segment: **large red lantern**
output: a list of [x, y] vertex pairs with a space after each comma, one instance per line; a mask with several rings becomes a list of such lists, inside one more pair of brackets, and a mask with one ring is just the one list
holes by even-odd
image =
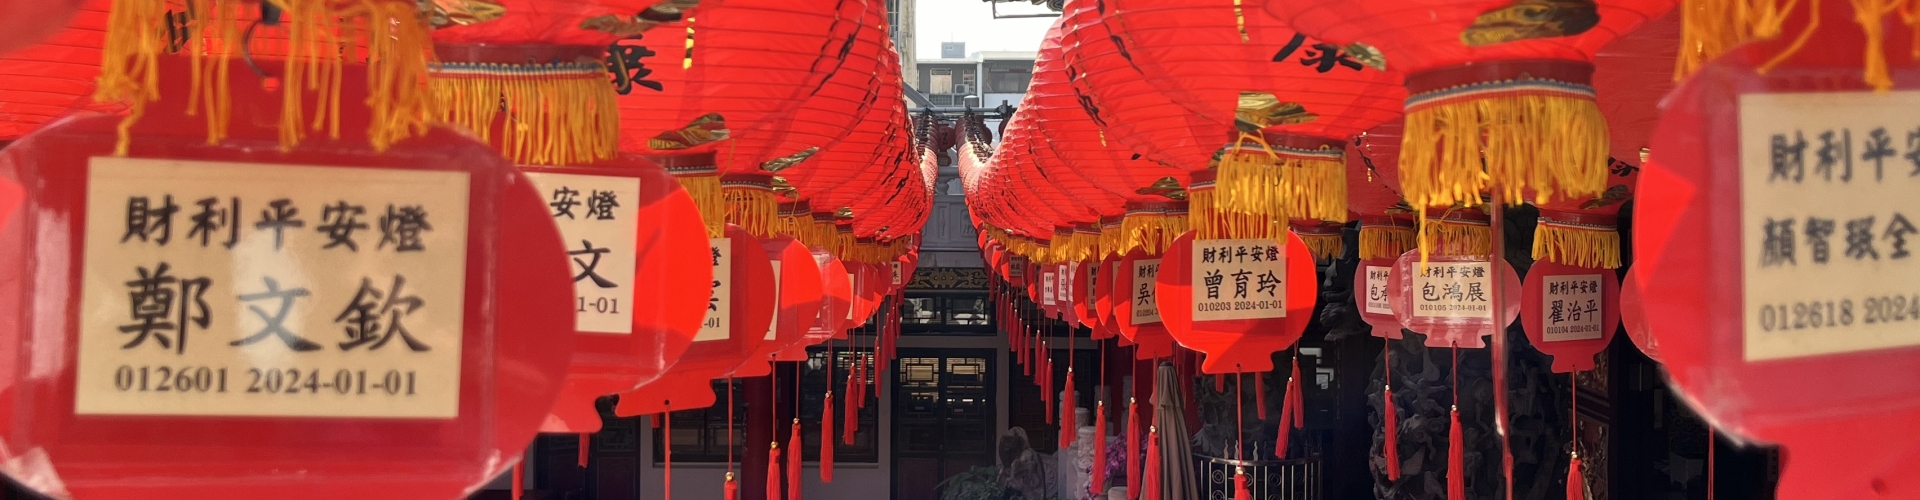
[[[1911, 27], [1874, 21], [1868, 34], [1849, 20], [1853, 5], [1830, 2], [1816, 7], [1826, 21], [1815, 25], [1795, 14], [1784, 33], [1808, 33], [1801, 51], [1793, 39], [1751, 44], [1711, 61], [1667, 98], [1635, 207], [1635, 274], [1647, 320], [1673, 388], [1717, 428], [1754, 440], [1780, 444], [1788, 460], [1776, 491], [1781, 498], [1903, 498], [1919, 494], [1920, 440], [1920, 373], [1912, 369], [1920, 355], [1912, 322], [1920, 318], [1913, 284], [1920, 269], [1910, 251], [1916, 187], [1897, 132], [1919, 127], [1910, 112], [1918, 95], [1905, 49], [1895, 45], [1869, 59], [1864, 77], [1859, 52], [1827, 49], [1887, 40], [1909, 40]], [[1875, 70], [1885, 70], [1885, 82], [1874, 82]]]
[[1595, 57], [1594, 84], [1597, 104], [1608, 119], [1612, 145], [1607, 189], [1592, 199], [1557, 196], [1539, 203], [1540, 216], [1534, 237], [1534, 266], [1528, 271], [1522, 291], [1522, 324], [1534, 346], [1554, 358], [1554, 370], [1561, 373], [1592, 368], [1592, 356], [1607, 346], [1620, 321], [1620, 285], [1615, 271], [1622, 263], [1616, 217], [1621, 204], [1633, 195], [1639, 164], [1644, 162], [1646, 146], [1658, 116], [1657, 103], [1671, 87], [1662, 76], [1676, 52], [1680, 29], [1677, 15], [1654, 21], [1601, 49]]
[[[498, 475], [515, 460], [474, 460], [478, 457], [517, 457], [538, 427], [563, 380], [573, 344], [573, 316], [565, 255], [545, 204], [522, 175], [483, 145], [441, 128], [381, 152], [362, 138], [310, 142], [283, 152], [276, 118], [284, 100], [249, 71], [222, 75], [235, 115], [262, 118], [234, 123], [221, 143], [207, 144], [203, 117], [190, 116], [183, 97], [160, 99], [129, 131], [128, 156], [110, 156], [121, 142], [119, 119], [95, 117], [67, 121], [20, 140], [0, 154], [0, 176], [36, 188], [6, 225], [0, 300], [15, 311], [35, 311], [0, 328], [7, 345], [54, 357], [52, 372], [14, 372], [0, 400], [10, 418], [7, 459], [34, 463], [8, 472], [24, 485], [60, 497], [326, 498], [377, 497], [453, 498]], [[168, 57], [155, 68], [159, 88], [186, 88], [190, 71], [187, 60]], [[372, 117], [364, 108], [343, 105], [339, 119], [349, 129], [365, 128]], [[339, 89], [343, 100], [362, 103], [366, 90], [353, 82]], [[341, 66], [341, 82], [365, 81], [364, 67]], [[263, 61], [261, 70], [281, 75], [282, 65]], [[409, 470], [406, 482], [391, 481], [394, 470]]]
[[776, 355], [777, 361], [803, 361], [809, 358], [806, 347], [817, 345], [845, 335], [844, 326], [851, 315], [853, 300], [853, 285], [848, 279], [849, 273], [841, 261], [822, 249], [812, 249], [813, 258], [820, 275], [823, 290], [820, 310], [804, 335], [805, 340]]
[[[1116, 44], [1149, 83], [1202, 120], [1192, 135], [1231, 145], [1215, 164], [1198, 157], [1174, 163], [1192, 172], [1205, 169], [1217, 170], [1213, 196], [1217, 201], [1193, 199], [1197, 225], [1223, 217], [1253, 216], [1271, 220], [1298, 219], [1306, 240], [1316, 248], [1316, 257], [1327, 259], [1338, 253], [1338, 240], [1315, 230], [1322, 223], [1344, 223], [1347, 219], [1342, 153], [1348, 138], [1399, 116], [1405, 92], [1380, 60], [1350, 54], [1296, 32], [1270, 16], [1244, 15], [1240, 4], [1226, 0], [1195, 3], [1164, 0], [1113, 0], [1104, 2], [1104, 17]], [[1236, 236], [1284, 239], [1284, 224], [1257, 228], [1258, 234]]]
[[[11, 49], [0, 56], [0, 73], [7, 77], [0, 80], [0, 139], [14, 140], [55, 120], [80, 111], [117, 112], [125, 107], [115, 103], [92, 100], [107, 20], [108, 14], [103, 6], [90, 6], [74, 14], [66, 28], [49, 34], [43, 42]], [[44, 5], [59, 6], [65, 2], [48, 2]]]
[[54, 0], [42, 2], [12, 2], [0, 9], [0, 33], [5, 33], [5, 37], [0, 37], [0, 54], [5, 54], [53, 36], [86, 2], [82, 0]]
[[585, 433], [599, 430], [602, 419], [595, 403], [600, 397], [651, 382], [667, 373], [682, 351], [661, 348], [670, 344], [683, 350], [696, 331], [703, 303], [686, 298], [685, 288], [705, 284], [712, 275], [706, 269], [675, 264], [705, 257], [704, 232], [691, 200], [662, 168], [643, 161], [627, 161], [620, 167], [527, 167], [527, 176], [550, 206], [548, 223], [557, 225], [569, 250], [576, 316], [573, 329], [576, 345], [566, 384], [541, 432]]
[[813, 262], [813, 254], [795, 239], [785, 236], [762, 241], [776, 275], [776, 308], [767, 337], [754, 354], [733, 375], [737, 377], [752, 377], [771, 375], [773, 356], [804, 341], [806, 333], [820, 314], [823, 288], [819, 266]]
[[1330, 49], [1380, 60], [1387, 67], [1404, 73], [1407, 92], [1405, 144], [1399, 165], [1402, 193], [1418, 209], [1480, 204], [1481, 194], [1491, 192], [1503, 201], [1557, 197], [1586, 198], [1598, 195], [1606, 188], [1608, 127], [1593, 98], [1593, 54], [1610, 41], [1671, 10], [1675, 0], [1600, 0], [1589, 2], [1520, 3], [1473, 0], [1437, 0], [1411, 6], [1400, 0], [1274, 0], [1266, 4], [1267, 12], [1304, 33], [1330, 44]]
[[[712, 263], [712, 282], [702, 324], [692, 343], [670, 372], [654, 382], [641, 385], [621, 394], [615, 409], [617, 415], [634, 416], [711, 406], [716, 400], [710, 381], [725, 376], [744, 364], [760, 360], [752, 358], [764, 340], [775, 311], [775, 279], [771, 262], [760, 240], [737, 226], [730, 226], [726, 238], [712, 240], [707, 260]], [[681, 289], [679, 293], [697, 296], [694, 290]]]

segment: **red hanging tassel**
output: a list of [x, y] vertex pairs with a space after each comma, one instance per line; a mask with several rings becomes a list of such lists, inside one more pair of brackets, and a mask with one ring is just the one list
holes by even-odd
[[1459, 421], [1459, 413], [1456, 407], [1450, 411], [1449, 450], [1447, 478], [1447, 500], [1467, 500], [1465, 482], [1464, 448], [1466, 444], [1463, 438], [1462, 428]]
[[1386, 468], [1387, 480], [1396, 481], [1400, 478], [1400, 461], [1397, 446], [1397, 429], [1398, 425], [1397, 412], [1390, 385], [1384, 391], [1383, 399], [1384, 403], [1383, 419], [1384, 441], [1383, 446]]
[[671, 500], [672, 492], [672, 465], [671, 422], [667, 418], [664, 412], [662, 416], [664, 430], [662, 434], [664, 436], [663, 440], [664, 460], [663, 476], [664, 500]]
[[1149, 428], [1146, 458], [1141, 485], [1142, 490], [1145, 495], [1141, 497], [1150, 500], [1157, 500], [1162, 498], [1161, 477], [1162, 462], [1161, 457], [1161, 448], [1156, 426], [1150, 426]]
[[1126, 433], [1127, 483], [1127, 494], [1129, 500], [1138, 500], [1141, 489], [1142, 472], [1141, 449], [1141, 430], [1139, 425], [1142, 418], [1138, 410], [1137, 400], [1129, 397], [1128, 418]]
[[1234, 500], [1254, 500], [1249, 488], [1249, 481], [1244, 472], [1244, 468], [1236, 467], [1234, 480], [1235, 486], [1235, 495]]
[[1075, 408], [1075, 384], [1071, 365], [1067, 372], [1064, 392], [1060, 397], [1060, 403], [1059, 418], [1060, 422], [1059, 443], [1058, 449], [1065, 450], [1070, 447], [1077, 437], [1077, 422]]
[[1267, 406], [1265, 402], [1264, 387], [1264, 373], [1255, 373], [1253, 376], [1253, 388], [1256, 395], [1257, 415], [1260, 420], [1265, 421], [1269, 414]]
[[1096, 403], [1095, 435], [1093, 445], [1094, 464], [1090, 473], [1090, 488], [1089, 493], [1096, 498], [1104, 498], [1104, 493], [1108, 467], [1107, 454], [1106, 414], [1103, 400]]
[[1581, 470], [1583, 463], [1576, 452], [1572, 453], [1567, 480], [1566, 498], [1569, 500], [1586, 500], [1585, 490], [1584, 479]]
[[777, 441], [770, 443], [765, 496], [765, 500], [778, 500], [782, 499], [781, 452]]
[[523, 496], [524, 484], [524, 472], [521, 463], [516, 462], [511, 471], [512, 476], [511, 481], [511, 492], [510, 496], [511, 500], [521, 500]]
[[1215, 389], [1215, 392], [1220, 393], [1225, 393], [1226, 391], [1224, 374], [1214, 374], [1213, 377]]
[[1039, 386], [1044, 406], [1044, 421], [1048, 424], [1056, 424], [1055, 412], [1056, 408], [1053, 405], [1055, 401], [1055, 395], [1052, 388], [1053, 376], [1053, 371], [1050, 357], [1043, 357], [1039, 367], [1041, 373]]
[[824, 397], [821, 419], [821, 429], [819, 459], [819, 467], [821, 482], [826, 483], [831, 483], [833, 479], [833, 454], [835, 446], [833, 439], [833, 427], [832, 420], [834, 405], [833, 393], [829, 390]]
[[803, 443], [801, 433], [801, 423], [799, 418], [795, 418], [792, 424], [789, 445], [793, 455], [787, 464], [787, 500], [803, 500], [802, 493], [803, 459], [800, 447]]
[[733, 472], [727, 472], [723, 488], [723, 500], [739, 500], [739, 485]]
[[1296, 355], [1288, 387], [1288, 396], [1291, 400], [1291, 407], [1293, 424], [1295, 429], [1304, 429], [1304, 397], [1302, 389], [1303, 384], [1299, 364], [1299, 360]]
[[592, 437], [592, 433], [581, 433], [579, 436], [579, 442], [578, 465], [583, 468], [588, 468], [590, 461], [591, 441]]
[[[844, 407], [842, 441], [846, 444], [850, 445], [854, 444], [854, 437], [857, 430], [857, 416], [859, 408], [853, 401], [857, 401], [857, 398], [842, 405]], [[850, 394], [857, 392], [853, 381], [849, 379], [847, 392]]]
[[1283, 460], [1287, 457], [1291, 432], [1295, 428], [1292, 421], [1293, 415], [1290, 406], [1293, 400], [1290, 396], [1284, 397], [1276, 433], [1277, 434], [1274, 452], [1276, 458]]

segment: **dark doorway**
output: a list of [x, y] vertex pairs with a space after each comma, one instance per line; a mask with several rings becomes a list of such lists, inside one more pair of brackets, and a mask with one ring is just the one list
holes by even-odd
[[993, 446], [998, 405], [995, 399], [994, 362], [996, 351], [991, 349], [901, 349], [895, 368], [895, 387], [893, 427], [892, 479], [895, 499], [932, 498], [937, 485], [947, 478], [974, 468], [994, 465]]

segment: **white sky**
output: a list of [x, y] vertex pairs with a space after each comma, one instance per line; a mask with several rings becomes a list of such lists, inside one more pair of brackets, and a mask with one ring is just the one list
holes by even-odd
[[[967, 52], [990, 51], [1036, 51], [1047, 30], [1057, 18], [993, 19], [993, 5], [981, 0], [925, 0], [916, 2], [917, 59], [935, 59], [940, 57], [940, 42], [957, 41], [966, 42]], [[1020, 2], [1000, 5], [1000, 15], [1047, 12], [1045, 7]]]

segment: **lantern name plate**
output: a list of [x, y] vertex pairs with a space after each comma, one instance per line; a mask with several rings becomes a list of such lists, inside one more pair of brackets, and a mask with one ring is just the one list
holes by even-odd
[[90, 160], [80, 291], [75, 413], [85, 415], [138, 415], [451, 419], [459, 415], [465, 313], [470, 175], [466, 172], [332, 167], [106, 157]]
[[1920, 291], [1911, 284], [1920, 281], [1920, 259], [1912, 254], [1920, 243], [1920, 199], [1913, 195], [1920, 190], [1920, 118], [1906, 111], [1920, 107], [1920, 91], [1741, 94], [1740, 98], [1740, 215], [1744, 360], [1758, 361], [1906, 347], [1920, 344]]
[[701, 326], [694, 338], [695, 342], [726, 340], [731, 336], [730, 324], [732, 308], [731, 297], [731, 287], [733, 283], [732, 246], [730, 237], [710, 239], [710, 254], [713, 276], [711, 283], [709, 303]]
[[1363, 299], [1365, 313], [1391, 316], [1393, 314], [1389, 300], [1389, 283], [1392, 268], [1388, 266], [1377, 266], [1369, 265], [1363, 267], [1366, 274], [1366, 293]]
[[567, 246], [576, 296], [576, 331], [588, 333], [632, 334], [632, 309], [637, 261], [638, 206], [640, 179], [632, 177], [526, 172], [527, 177], [548, 202], [549, 211]]
[[1542, 316], [1542, 341], [1549, 342], [1598, 339], [1603, 337], [1602, 320], [1603, 285], [1599, 274], [1545, 276], [1541, 287], [1543, 311]]
[[1284, 247], [1269, 239], [1194, 240], [1192, 249], [1193, 321], [1208, 321], [1285, 318], [1286, 314], [1286, 257]]
[[1132, 302], [1130, 324], [1135, 325], [1158, 323], [1162, 321], [1158, 310], [1155, 280], [1160, 268], [1161, 259], [1140, 259], [1133, 262], [1133, 281], [1135, 290], [1130, 294]]
[[1492, 280], [1491, 266], [1486, 262], [1429, 262], [1423, 271], [1416, 266], [1413, 294], [1414, 317], [1489, 319], [1493, 317], [1490, 299]]

